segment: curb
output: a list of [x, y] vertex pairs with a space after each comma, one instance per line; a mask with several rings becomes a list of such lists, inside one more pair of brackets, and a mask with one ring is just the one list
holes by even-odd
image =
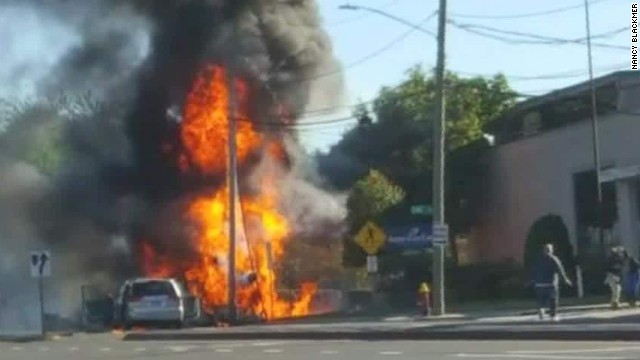
[[[558, 308], [559, 313], [566, 312], [578, 312], [576, 313], [589, 312], [611, 311], [610, 305], [601, 305], [603, 306], [581, 307], [568, 307], [562, 308], [563, 307]], [[521, 316], [537, 315], [537, 310], [526, 310], [517, 313], [516, 315]]]
[[36, 335], [4, 336], [0, 335], [0, 342], [13, 343], [25, 343], [42, 341], [46, 338], [41, 335]]
[[553, 341], [640, 341], [640, 331], [626, 330], [589, 331], [579, 330], [534, 330], [514, 331], [497, 329], [495, 330], [434, 330], [376, 331], [368, 332], [340, 331], [334, 332], [316, 331], [298, 332], [294, 331], [284, 332], [233, 332], [183, 333], [179, 332], [161, 333], [130, 333], [125, 335], [122, 340], [127, 341], [204, 341], [227, 340], [361, 340], [384, 340], [388, 341], [415, 340], [526, 340]]

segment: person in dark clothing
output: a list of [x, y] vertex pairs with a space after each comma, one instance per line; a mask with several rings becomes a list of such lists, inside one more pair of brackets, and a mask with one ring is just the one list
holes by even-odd
[[618, 309], [620, 305], [621, 290], [624, 262], [623, 254], [623, 249], [619, 247], [613, 247], [607, 260], [606, 271], [605, 284], [610, 287], [611, 295], [610, 305], [613, 310]]
[[572, 286], [570, 281], [561, 262], [554, 254], [554, 249], [552, 244], [546, 244], [543, 249], [544, 253], [536, 262], [533, 269], [533, 282], [535, 290], [538, 312], [540, 320], [544, 319], [544, 309], [548, 307], [550, 316], [553, 321], [558, 321], [557, 311], [559, 300], [559, 278], [561, 277], [565, 284]]
[[637, 259], [629, 255], [627, 251], [623, 249], [622, 255], [623, 261], [622, 286], [626, 301], [628, 301], [630, 306], [635, 307], [637, 304], [640, 288], [640, 264]]

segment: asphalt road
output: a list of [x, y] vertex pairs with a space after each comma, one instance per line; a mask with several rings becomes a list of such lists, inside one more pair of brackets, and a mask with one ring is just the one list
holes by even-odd
[[419, 341], [415, 342], [401, 341], [236, 341], [214, 342], [124, 342], [111, 335], [78, 335], [53, 341], [18, 344], [14, 343], [0, 343], [0, 357], [4, 360], [39, 360], [112, 359], [135, 359], [198, 360], [202, 359], [241, 360], [265, 359], [282, 360], [313, 359], [331, 360], [346, 359], [352, 360], [401, 359], [438, 360], [449, 359], [493, 359], [576, 360], [640, 360], [640, 343], [611, 342], [607, 343], [533, 342], [481, 342], [461, 341], [439, 342]]

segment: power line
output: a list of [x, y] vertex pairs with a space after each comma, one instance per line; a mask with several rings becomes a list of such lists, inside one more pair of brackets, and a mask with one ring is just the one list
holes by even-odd
[[[554, 44], [581, 43], [587, 39], [562, 39], [532, 34], [522, 33], [486, 27], [481, 25], [467, 24], [458, 24], [452, 20], [448, 20], [451, 24], [478, 35], [513, 44]], [[436, 15], [438, 11], [435, 11], [417, 24], [407, 23], [411, 28], [380, 48], [345, 66], [327, 72], [302, 79], [298, 79], [282, 82], [280, 83], [285, 83], [296, 82], [300, 83], [309, 82], [322, 78], [334, 75], [361, 65], [379, 56], [388, 51], [410, 35], [415, 31], [420, 31], [433, 36], [433, 32], [422, 27], [426, 23]], [[499, 36], [488, 34], [472, 28], [478, 28], [499, 33], [536, 38], [543, 41], [529, 41], [521, 39], [517, 40]], [[627, 30], [626, 26], [605, 33], [593, 36], [592, 38], [606, 37], [615, 35]], [[618, 49], [627, 49], [626, 47], [603, 44], [593, 44], [596, 46]], [[317, 113], [322, 113], [333, 109], [320, 109], [304, 112], [308, 114]], [[395, 16], [387, 14], [391, 17], [396, 18]]]
[[288, 123], [273, 121], [255, 121], [242, 119], [238, 119], [239, 121], [243, 121], [252, 123], [261, 127], [263, 126], [267, 128], [271, 127], [280, 128], [288, 128], [292, 129], [301, 128], [312, 126], [327, 125], [332, 125], [350, 122], [358, 120], [352, 116], [338, 118], [334, 119], [313, 121], [305, 121], [299, 122], [304, 119], [298, 119], [296, 123]]
[[[579, 44], [583, 45], [586, 41], [586, 38], [572, 39], [568, 39], [558, 38], [540, 35], [493, 28], [481, 25], [460, 23], [450, 20], [449, 23], [454, 26], [470, 33], [514, 45], [531, 44], [546, 45]], [[623, 50], [628, 50], [628, 47], [601, 43], [592, 43], [592, 46], [603, 48]], [[621, 28], [602, 34], [596, 36], [600, 37], [609, 36], [613, 33], [617, 34], [623, 31]], [[517, 36], [522, 38], [509, 38], [502, 35]], [[534, 40], [521, 39], [524, 38], [536, 39]]]
[[310, 82], [322, 78], [334, 75], [363, 64], [383, 54], [398, 44], [415, 31], [430, 33], [430, 31], [421, 26], [425, 24], [435, 16], [438, 12], [434, 12], [417, 24], [412, 24], [411, 28], [389, 42], [380, 48], [353, 62], [343, 67], [336, 68], [330, 71], [309, 77], [302, 79], [295, 79], [288, 81], [284, 81], [278, 82], [283, 84], [290, 83], [301, 83]]
[[[552, 37], [536, 34], [518, 32], [509, 30], [499, 29], [487, 26], [475, 24], [463, 24], [455, 22], [451, 19], [451, 23], [459, 27], [478, 29], [484, 30], [501, 34], [506, 34], [530, 38], [543, 41], [546, 43], [579, 43], [581, 44], [586, 42], [588, 38], [587, 37], [583, 37], [575, 39], [565, 39]], [[628, 31], [628, 26], [624, 26], [596, 35], [591, 35], [589, 39], [606, 38]]]
[[[464, 14], [453, 13], [452, 16], [460, 18], [479, 19], [515, 19], [541, 16], [559, 13], [581, 8], [585, 5], [581, 1], [581, 3], [575, 5], [558, 8], [542, 11], [528, 13], [505, 15], [486, 15]], [[594, 0], [589, 3], [592, 5], [610, 0]]]
[[[558, 80], [583, 76], [587, 74], [584, 70], [570, 70], [562, 72], [534, 75], [514, 75], [502, 74], [511, 82], [542, 80]], [[318, 116], [322, 114], [328, 114], [338, 110], [351, 109], [359, 105], [368, 105], [373, 103], [378, 99], [376, 98], [352, 104], [316, 109], [305, 111], [297, 115], [305, 116], [304, 115]], [[623, 70], [628, 64], [627, 62], [604, 66], [596, 69], [599, 72]], [[453, 73], [463, 75], [481, 77], [492, 77], [498, 74], [487, 74], [452, 70]], [[422, 95], [422, 92], [415, 92], [417, 93], [409, 94], [407, 97]]]
[[[563, 72], [539, 75], [522, 76], [518, 75], [503, 75], [511, 82], [531, 81], [550, 80], [556, 80], [579, 77], [588, 75], [588, 71], [582, 70], [571, 70]], [[598, 68], [597, 71], [601, 72], [618, 71], [626, 69], [628, 65], [628, 61], [620, 63]], [[454, 73], [471, 76], [478, 76], [485, 77], [489, 75], [479, 73], [460, 71], [454, 71]]]
[[[309, 127], [317, 126], [343, 124], [358, 121], [354, 116], [348, 116], [334, 119], [302, 122], [298, 122], [294, 124], [290, 124], [278, 122], [269, 122], [263, 121], [259, 122], [247, 120], [238, 120], [251, 122], [254, 124], [260, 126], [276, 128], [283, 128], [299, 130], [313, 130]], [[532, 98], [544, 96], [547, 94], [530, 94], [519, 92], [514, 92], [513, 94], [519, 97], [526, 98]], [[425, 94], [421, 91], [403, 96], [403, 100], [411, 97]], [[620, 86], [619, 90], [627, 88], [640, 87], [640, 84], [634, 84], [636, 83], [621, 87]], [[538, 92], [538, 91], [547, 93], [550, 91], [559, 90], [556, 88], [553, 89], [537, 90], [533, 92]], [[376, 100], [369, 100], [371, 101], [360, 103], [361, 104], [371, 103]], [[630, 113], [628, 115], [636, 115], [640, 116], [640, 114]]]

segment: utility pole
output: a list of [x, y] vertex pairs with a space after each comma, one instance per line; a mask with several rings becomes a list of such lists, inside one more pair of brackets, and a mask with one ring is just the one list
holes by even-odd
[[226, 70], [228, 98], [228, 166], [229, 214], [229, 243], [228, 266], [228, 301], [229, 321], [234, 324], [237, 320], [236, 297], [236, 222], [237, 168], [237, 153], [236, 134], [237, 130], [236, 113], [237, 106], [236, 91], [234, 83], [235, 81], [231, 67]]
[[[445, 127], [446, 121], [444, 78], [445, 72], [445, 42], [446, 20], [446, 0], [440, 0], [438, 22], [436, 75], [437, 89], [436, 100], [437, 98], [437, 115], [434, 128], [434, 151], [432, 179], [433, 191], [432, 190], [433, 206], [433, 225], [445, 225], [444, 198], [445, 146]], [[434, 305], [434, 315], [444, 315], [446, 311], [445, 306], [445, 288], [444, 259], [445, 245], [434, 245], [433, 269]]]
[[590, 21], [589, 0], [585, 0], [585, 18], [587, 41], [587, 50], [589, 74], [589, 78], [591, 101], [592, 138], [593, 144], [593, 154], [596, 179], [597, 203], [597, 217], [598, 235], [601, 249], [605, 254], [604, 243], [603, 194], [601, 180], [601, 166], [600, 151], [599, 128], [597, 113], [597, 109], [596, 90], [594, 82], [593, 65]]

